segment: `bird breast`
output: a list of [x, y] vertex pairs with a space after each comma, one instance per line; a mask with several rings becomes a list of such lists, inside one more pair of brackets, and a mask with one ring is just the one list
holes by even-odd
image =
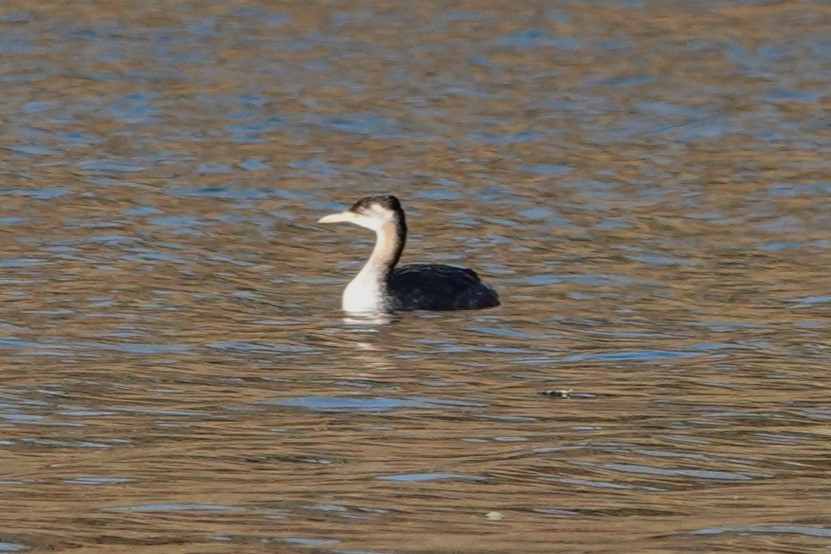
[[381, 311], [385, 308], [384, 293], [384, 288], [378, 276], [374, 275], [368, 275], [362, 272], [351, 281], [344, 291], [342, 299], [342, 307], [344, 311], [353, 312], [368, 312]]

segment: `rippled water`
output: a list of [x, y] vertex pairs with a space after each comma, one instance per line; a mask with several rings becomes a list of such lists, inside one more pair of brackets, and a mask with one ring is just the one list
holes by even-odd
[[[825, 2], [466, 1], [457, 3], [194, 1], [88, 2], [4, 2], [0, 7], [0, 80], [3, 92], [0, 182], [0, 368], [0, 551], [141, 552], [819, 552], [831, 546], [831, 401], [831, 279], [831, 10]], [[405, 259], [474, 266], [502, 295], [502, 307], [478, 312], [400, 314], [385, 324], [343, 319], [339, 294], [371, 247], [371, 237], [358, 228], [318, 226], [317, 218], [371, 192], [395, 192], [406, 203], [412, 232]]]

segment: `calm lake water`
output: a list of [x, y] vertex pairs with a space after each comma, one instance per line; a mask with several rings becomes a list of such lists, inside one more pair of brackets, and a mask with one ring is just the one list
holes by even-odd
[[[316, 552], [320, 553], [831, 552], [831, 8], [825, 1], [567, 1], [199, 1], [10, 0], [0, 4], [0, 82], [3, 91], [0, 144], [0, 552], [166, 553]], [[475, 312], [399, 314], [387, 322], [351, 321], [340, 312], [340, 292], [368, 255], [373, 239], [363, 228], [317, 225], [318, 217], [377, 192], [393, 192], [405, 203], [412, 233], [404, 259], [472, 266], [502, 294], [501, 308]]]

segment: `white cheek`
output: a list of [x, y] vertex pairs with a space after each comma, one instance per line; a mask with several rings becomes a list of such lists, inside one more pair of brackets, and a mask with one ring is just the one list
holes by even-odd
[[380, 219], [376, 216], [374, 214], [370, 215], [366, 215], [360, 214], [352, 222], [360, 226], [371, 230], [376, 231], [380, 228], [382, 223]]
[[374, 207], [356, 216], [352, 222], [358, 225], [372, 230], [377, 232], [384, 227], [384, 226], [395, 222], [395, 214], [392, 212], [378, 207]]

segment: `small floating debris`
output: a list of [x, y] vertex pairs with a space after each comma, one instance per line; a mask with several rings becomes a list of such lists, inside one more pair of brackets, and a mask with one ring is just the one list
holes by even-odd
[[504, 519], [505, 517], [503, 513], [498, 511], [492, 511], [490, 512], [489, 512], [485, 515], [486, 519], [487, 519], [491, 521], [500, 521]]
[[581, 392], [576, 392], [572, 389], [553, 389], [539, 392], [539, 395], [550, 398], [577, 399], [592, 399], [597, 398], [597, 395], [591, 393]]
[[540, 394], [547, 397], [566, 398], [570, 398], [570, 396], [574, 390], [570, 389], [568, 390], [550, 390], [542, 391]]

